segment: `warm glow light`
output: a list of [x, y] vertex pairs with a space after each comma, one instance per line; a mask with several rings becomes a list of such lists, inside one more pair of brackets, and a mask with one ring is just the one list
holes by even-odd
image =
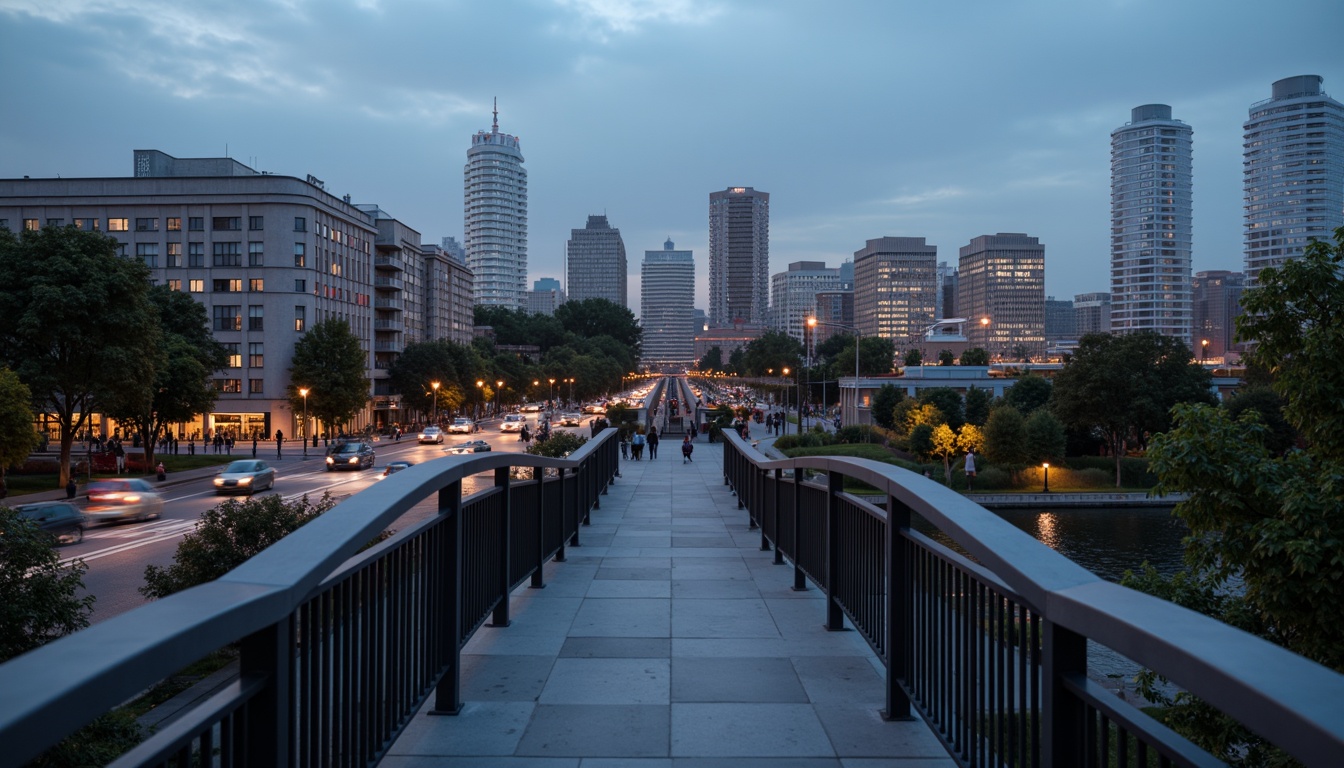
[[807, 317], [807, 325], [810, 327], [816, 327], [818, 320], [814, 317]]
[[436, 392], [441, 387], [441, 382], [437, 381], [433, 381], [431, 384], [432, 389]]
[[1049, 463], [1043, 463], [1043, 467], [1047, 469], [1050, 467]]
[[299, 392], [302, 398], [303, 397], [307, 397], [309, 390], [306, 388], [300, 388]]
[[990, 322], [989, 318], [985, 317], [983, 318], [982, 318], [980, 322], [982, 326], [987, 326]]

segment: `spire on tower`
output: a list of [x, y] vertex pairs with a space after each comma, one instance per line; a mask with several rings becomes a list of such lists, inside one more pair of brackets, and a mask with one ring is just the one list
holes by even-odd
[[492, 133], [498, 133], [498, 120], [497, 97], [494, 98], [493, 118], [492, 129]]

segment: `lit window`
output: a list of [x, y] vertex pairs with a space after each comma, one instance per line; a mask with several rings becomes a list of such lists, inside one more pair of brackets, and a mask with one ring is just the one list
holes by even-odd
[[170, 290], [180, 292], [182, 289], [181, 279], [169, 279], [165, 282]]
[[40, 229], [39, 220], [35, 218], [23, 219], [23, 229], [29, 231], [37, 231]]
[[305, 253], [306, 253], [305, 244], [297, 241], [294, 245], [294, 266], [300, 268], [305, 267], [306, 262]]
[[249, 394], [263, 394], [264, 392], [263, 379], [249, 379]]
[[236, 342], [227, 342], [222, 345], [225, 348], [227, 360], [225, 368], [242, 368], [240, 344]]
[[193, 279], [189, 281], [189, 293], [200, 293], [204, 292], [204, 279]]
[[215, 387], [219, 392], [235, 394], [241, 393], [241, 379], [214, 379]]
[[249, 281], [249, 290], [252, 292], [260, 292], [264, 291], [264, 280], [261, 278], [251, 278]]
[[303, 306], [295, 306], [295, 321], [294, 330], [297, 332], [305, 332], [306, 316], [306, 308]]
[[167, 231], [181, 231], [181, 217], [171, 217], [167, 219]]
[[108, 218], [108, 231], [129, 231], [129, 219], [125, 218]]
[[166, 266], [172, 268], [179, 268], [182, 266], [181, 249], [181, 243], [167, 243]]

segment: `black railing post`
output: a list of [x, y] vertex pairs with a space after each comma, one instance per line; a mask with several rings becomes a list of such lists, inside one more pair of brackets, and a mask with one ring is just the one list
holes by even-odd
[[911, 591], [910, 564], [906, 561], [905, 534], [911, 524], [911, 509], [889, 494], [887, 498], [886, 559], [888, 584], [886, 613], [885, 646], [887, 652], [886, 705], [881, 714], [884, 720], [912, 720], [909, 697], [902, 685], [907, 680], [908, 644], [911, 630], [910, 617]]
[[463, 632], [462, 620], [463, 556], [463, 524], [461, 512], [461, 480], [456, 480], [438, 491], [438, 515], [451, 518], [443, 528], [444, 532], [441, 541], [443, 559], [447, 576], [443, 591], [444, 605], [439, 606], [440, 637], [444, 646], [440, 651], [448, 666], [436, 686], [434, 707], [430, 715], [456, 715], [462, 710], [461, 689], [461, 640]]
[[843, 475], [835, 471], [827, 471], [826, 531], [827, 614], [825, 627], [829, 631], [841, 631], [845, 629], [843, 611], [835, 595], [839, 582], [839, 552], [840, 548], [839, 495], [843, 490]]
[[[777, 468], [773, 471], [774, 493], [774, 507], [773, 511], [774, 519], [773, 529], [775, 538], [773, 564], [783, 564], [783, 557], [779, 542], [781, 536], [780, 525], [780, 508], [782, 504], [782, 470]], [[763, 548], [769, 546], [763, 531], [762, 536]]]
[[[241, 728], [246, 735], [244, 764], [288, 767], [291, 763], [294, 710], [292, 703], [293, 615], [262, 629], [242, 639], [240, 657], [240, 674], [243, 679], [262, 677], [267, 679], [265, 692], [255, 697], [246, 708]], [[341, 670], [338, 674], [349, 674], [349, 670]]]
[[1086, 637], [1047, 620], [1043, 622], [1042, 685], [1042, 724], [1042, 766], [1083, 765], [1085, 746], [1086, 708], [1083, 702], [1064, 689], [1064, 678], [1073, 675], [1086, 677]]
[[[536, 466], [533, 470], [533, 477], [536, 484], [536, 541], [537, 557], [530, 579], [530, 588], [540, 589], [545, 587], [544, 576], [543, 572], [546, 559], [545, 540], [546, 524], [545, 520], [547, 511], [545, 501], [545, 469]], [[560, 516], [563, 522], [563, 486], [559, 495], [561, 503]], [[563, 485], [563, 474], [561, 474], [561, 482]]]
[[801, 564], [802, 470], [796, 466], [793, 470], [793, 486], [794, 508], [793, 531], [793, 549], [792, 558], [794, 565], [794, 583], [791, 589], [795, 591], [803, 591], [807, 589], [806, 576]]
[[500, 467], [495, 470], [495, 485], [499, 492], [501, 513], [499, 547], [497, 551], [498, 569], [497, 594], [499, 598], [492, 615], [491, 627], [507, 627], [511, 624], [510, 607], [511, 545], [513, 514], [510, 475], [510, 467]]
[[[569, 540], [569, 544], [576, 547], [581, 546], [579, 536], [579, 528], [588, 508], [587, 495], [583, 492], [587, 481], [588, 466], [581, 467], [575, 467], [570, 470], [570, 475], [572, 479], [573, 493], [573, 502], [575, 513], [575, 525], [573, 533]], [[556, 559], [560, 562], [564, 560], [565, 541], [562, 530], [562, 544]]]

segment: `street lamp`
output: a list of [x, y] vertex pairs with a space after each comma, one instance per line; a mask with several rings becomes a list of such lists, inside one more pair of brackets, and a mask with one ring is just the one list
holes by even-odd
[[441, 381], [431, 381], [431, 387], [433, 391], [433, 423], [437, 426], [439, 422], [437, 416], [438, 392], [441, 385]]
[[[860, 368], [860, 351], [861, 333], [857, 327], [836, 323], [832, 323], [818, 320], [814, 317], [809, 317], [807, 322], [810, 327], [820, 325], [852, 331], [855, 337], [854, 399], [854, 418], [853, 423], [857, 423], [858, 411], [858, 400]], [[987, 318], [983, 322], [988, 323]]]
[[1049, 493], [1048, 476], [1050, 466], [1048, 462], [1043, 464], [1044, 474], [1044, 478], [1043, 493]]
[[1207, 365], [1207, 352], [1209, 343], [1209, 339], [1201, 339], [1201, 361], [1202, 365]]
[[307, 438], [308, 432], [307, 397], [310, 389], [306, 388], [300, 388], [299, 392], [303, 399], [304, 409], [304, 413], [302, 429], [303, 447], [303, 457], [307, 459]]
[[478, 389], [478, 398], [476, 410], [476, 419], [479, 420], [481, 416], [482, 406], [484, 380], [477, 380], [476, 385]]
[[570, 393], [569, 402], [572, 408], [572, 404], [574, 401], [574, 387], [575, 379], [571, 377], [565, 380], [569, 383], [569, 395]]
[[782, 375], [785, 379], [784, 390], [784, 416], [785, 420], [783, 434], [788, 434], [787, 426], [788, 422], [787, 416], [788, 414], [787, 391], [787, 378], [790, 373], [790, 369], [787, 367], [782, 367]]
[[553, 410], [554, 390], [555, 378], [549, 378], [548, 380], [550, 387], [547, 405], [549, 410]]
[[496, 385], [496, 414], [498, 414], [500, 410], [500, 397], [504, 384], [504, 380], [497, 380]]

